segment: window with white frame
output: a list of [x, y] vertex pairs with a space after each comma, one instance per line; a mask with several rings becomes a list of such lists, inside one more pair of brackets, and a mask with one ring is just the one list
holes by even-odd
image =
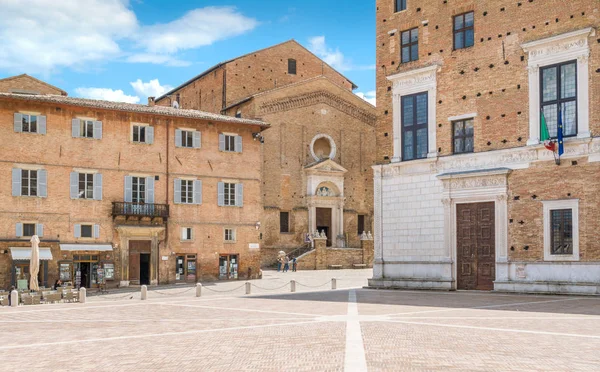
[[94, 174], [79, 173], [79, 181], [78, 183], [79, 187], [79, 191], [78, 195], [80, 199], [94, 199]]
[[42, 127], [45, 127], [45, 117], [37, 115], [20, 113], [15, 113], [15, 131], [19, 132], [32, 133], [42, 133]]
[[224, 240], [227, 242], [234, 242], [235, 240], [235, 229], [229, 228], [225, 228], [224, 231]]
[[71, 199], [87, 199], [102, 200], [102, 176], [100, 173], [86, 172], [72, 172], [70, 175], [70, 195]]
[[82, 137], [89, 138], [93, 138], [94, 136], [94, 121], [90, 120], [81, 120], [80, 123], [80, 136]]
[[43, 237], [43, 224], [36, 223], [30, 222], [23, 223], [17, 223], [15, 227], [16, 229], [16, 236], [19, 238], [29, 238], [34, 235], [38, 235], [39, 237]]
[[131, 177], [132, 183], [132, 203], [146, 203], [146, 177]]
[[236, 185], [232, 183], [224, 183], [224, 205], [227, 206], [235, 206], [236, 196]]
[[154, 134], [154, 129], [152, 126], [140, 124], [132, 124], [132, 142], [137, 143], [153, 144]]
[[225, 135], [225, 146], [224, 151], [233, 152], [235, 152], [235, 136], [227, 135]]
[[243, 207], [243, 183], [226, 182], [218, 182], [218, 206], [230, 206]]
[[551, 138], [556, 138], [559, 119], [562, 121], [563, 134], [564, 138], [577, 135], [577, 69], [576, 60], [540, 68], [541, 111], [544, 116], [549, 133]]
[[37, 196], [37, 174], [38, 174], [37, 170], [30, 170], [22, 169], [21, 172], [21, 196]]
[[242, 152], [242, 137], [238, 135], [234, 134], [230, 134], [220, 133], [219, 136], [219, 150], [226, 152]]
[[184, 241], [189, 241], [193, 240], [193, 229], [190, 227], [182, 227], [181, 234], [181, 240]]
[[22, 196], [47, 197], [47, 171], [42, 169], [36, 170], [28, 169], [12, 168], [12, 196]]
[[202, 205], [202, 180], [186, 179], [174, 179], [174, 202], [177, 204], [187, 204]]
[[578, 199], [572, 199], [570, 200], [561, 200], [543, 201], [544, 227], [544, 259], [547, 261], [579, 261], [579, 235], [578, 212]]
[[194, 180], [181, 180], [181, 203], [188, 204], [192, 204], [193, 202], [193, 190], [194, 192], [193, 185]]
[[93, 238], [97, 239], [100, 235], [100, 225], [96, 224], [89, 224], [83, 223], [85, 224], [74, 224], [74, 238]]
[[72, 119], [72, 137], [77, 138], [87, 138], [102, 139], [102, 122], [90, 119], [74, 118], [76, 119]]
[[191, 131], [187, 131], [183, 130], [185, 131], [181, 131], [181, 144], [180, 142], [181, 147], [185, 147], [192, 148], [193, 146], [193, 132]]

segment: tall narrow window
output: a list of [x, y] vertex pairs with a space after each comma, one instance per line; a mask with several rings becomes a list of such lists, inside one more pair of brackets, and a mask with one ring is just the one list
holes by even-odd
[[235, 138], [236, 136], [229, 135], [225, 135], [225, 151], [231, 152], [235, 152], [236, 151], [235, 146]]
[[194, 185], [194, 181], [192, 180], [181, 180], [181, 203], [188, 204], [193, 204]]
[[469, 12], [454, 17], [454, 50], [461, 49], [471, 47], [474, 45], [474, 12]]
[[37, 116], [33, 115], [22, 114], [22, 132], [38, 133], [37, 132]]
[[146, 126], [134, 125], [133, 128], [133, 142], [144, 143], [146, 142]]
[[79, 173], [79, 193], [78, 195], [80, 199], [93, 199], [94, 197], [93, 190], [94, 192], [94, 174]]
[[289, 212], [280, 212], [280, 232], [283, 233], [289, 233]]
[[194, 132], [192, 131], [187, 131], [183, 130], [185, 131], [181, 131], [181, 147], [186, 147], [190, 148], [194, 147], [193, 142], [193, 138]]
[[562, 255], [573, 254], [573, 232], [572, 209], [561, 209], [559, 210], [551, 210], [551, 249], [550, 253], [553, 255]]
[[294, 59], [288, 59], [288, 74], [291, 74], [295, 75], [296, 73], [296, 60]]
[[357, 227], [357, 231], [358, 235], [361, 235], [365, 230], [365, 216], [363, 215], [358, 215]]
[[418, 27], [410, 30], [404, 31], [401, 34], [401, 59], [402, 63], [405, 63], [418, 60]]
[[563, 137], [575, 136], [577, 133], [577, 66], [575, 61], [571, 61], [566, 63], [545, 67], [540, 69], [541, 89], [541, 107], [551, 138], [557, 138], [558, 118], [559, 112], [562, 118], [563, 128]]
[[474, 152], [474, 134], [473, 119], [469, 119], [465, 120], [453, 122], [453, 152], [456, 154]]
[[80, 122], [80, 135], [81, 137], [90, 138], [94, 138], [94, 121], [90, 120], [83, 120], [83, 118]]
[[37, 196], [37, 170], [21, 170], [21, 196]]
[[427, 158], [428, 148], [428, 93], [419, 93], [414, 95], [402, 96], [402, 140], [402, 158], [404, 161], [423, 158]]
[[235, 192], [236, 188], [236, 184], [232, 183], [224, 183], [224, 205], [227, 206], [235, 206], [236, 204], [236, 197]]
[[407, 0], [394, 0], [395, 2], [395, 12], [397, 12], [405, 10], [407, 5]]
[[233, 229], [229, 229], [229, 228], [224, 230], [224, 240], [230, 242], [236, 241], [235, 240], [235, 230]]
[[146, 178], [142, 177], [132, 177], [132, 203], [144, 203], [146, 200]]

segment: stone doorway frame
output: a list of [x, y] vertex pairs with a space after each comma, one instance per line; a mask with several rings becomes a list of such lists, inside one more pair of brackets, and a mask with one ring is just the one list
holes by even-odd
[[165, 232], [165, 227], [145, 226], [128, 226], [123, 225], [116, 227], [119, 236], [119, 247], [121, 259], [120, 287], [127, 287], [130, 285], [129, 276], [129, 240], [148, 240], [151, 242], [150, 257], [150, 285], [158, 285], [159, 257], [159, 242], [164, 240]]

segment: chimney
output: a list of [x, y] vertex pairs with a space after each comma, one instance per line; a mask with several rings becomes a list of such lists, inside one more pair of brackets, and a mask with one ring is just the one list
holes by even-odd
[[155, 97], [148, 97], [148, 106], [150, 107], [155, 106]]

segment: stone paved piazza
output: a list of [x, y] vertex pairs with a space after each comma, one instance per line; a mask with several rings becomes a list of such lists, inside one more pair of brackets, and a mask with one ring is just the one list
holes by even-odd
[[[600, 364], [600, 297], [509, 295], [480, 292], [422, 292], [361, 289], [371, 274], [369, 270], [343, 271], [283, 273], [266, 272], [263, 281], [253, 281], [252, 295], [244, 295], [243, 282], [216, 283], [205, 286], [201, 297], [196, 299], [193, 287], [150, 289], [147, 301], [141, 301], [139, 292], [122, 292], [101, 296], [91, 296], [85, 304], [59, 304], [0, 308], [0, 370], [150, 370], [173, 371], [195, 370], [210, 371], [390, 371], [394, 370], [547, 371], [597, 371]], [[289, 293], [289, 286], [282, 287], [290, 279], [298, 280], [297, 293]], [[337, 291], [330, 290], [329, 277], [339, 277]]]

